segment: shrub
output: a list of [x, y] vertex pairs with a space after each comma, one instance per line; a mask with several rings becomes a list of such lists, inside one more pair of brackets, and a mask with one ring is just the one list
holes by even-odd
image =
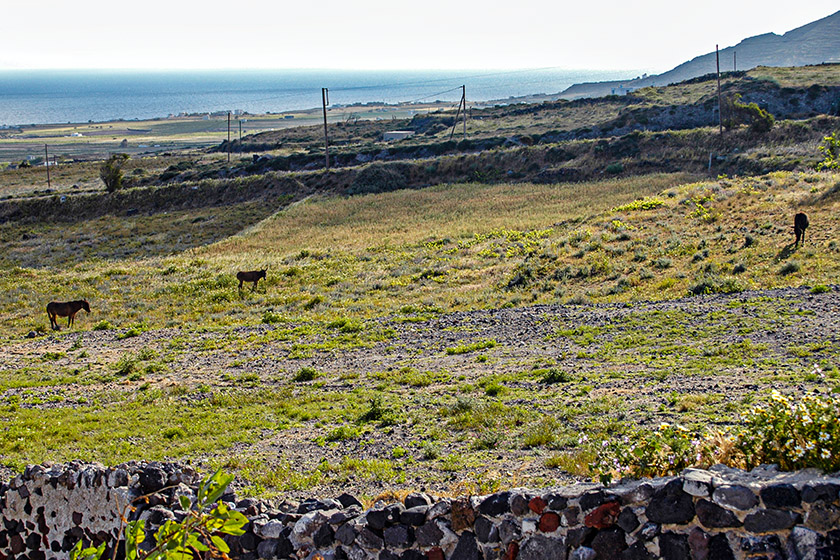
[[811, 294], [817, 294], [826, 293], [831, 291], [831, 288], [825, 285], [821, 284], [816, 284], [818, 285], [813, 286], [810, 291]]
[[800, 271], [801, 267], [800, 263], [797, 261], [790, 261], [781, 267], [779, 271], [779, 275], [787, 275], [795, 273]]
[[485, 339], [474, 343], [461, 345], [454, 347], [446, 348], [446, 355], [452, 355], [463, 354], [479, 350], [487, 349], [495, 347], [498, 343], [494, 340], [490, 339]]
[[[717, 432], [694, 433], [681, 426], [664, 423], [655, 431], [633, 431], [621, 439], [592, 443], [583, 435], [578, 444], [596, 449], [596, 458], [589, 466], [591, 473], [608, 484], [615, 475], [637, 477], [660, 476], [678, 473], [688, 467], [704, 468], [719, 463], [748, 470], [762, 464], [777, 464], [784, 470], [815, 468], [828, 472], [836, 472], [840, 467], [840, 424], [835, 420], [840, 412], [840, 396], [833, 394], [805, 394], [792, 399], [773, 390], [768, 402], [754, 407], [743, 415], [743, 426], [728, 434]], [[823, 372], [815, 365], [815, 375], [821, 376]]]
[[122, 153], [117, 153], [111, 155], [100, 167], [99, 174], [101, 179], [105, 185], [107, 192], [113, 192], [121, 188], [124, 175], [122, 169], [124, 162], [129, 159], [129, 155]]
[[272, 311], [264, 311], [262, 318], [262, 323], [267, 324], [271, 324], [283, 322], [283, 317], [280, 315]]
[[667, 257], [661, 257], [655, 260], [653, 264], [656, 268], [661, 269], [666, 269], [672, 266], [672, 260]]
[[840, 412], [840, 398], [836, 395], [805, 394], [794, 399], [773, 391], [769, 403], [754, 408], [745, 415], [746, 426], [736, 435], [737, 447], [744, 454], [747, 465], [756, 465], [764, 463], [775, 463], [785, 470], [796, 470], [812, 467], [828, 472], [836, 472], [840, 467], [840, 424], [836, 420]]
[[824, 137], [822, 144], [817, 148], [824, 155], [824, 160], [815, 165], [817, 170], [840, 169], [840, 138], [835, 131], [832, 135]]
[[610, 211], [615, 212], [621, 212], [637, 210], [649, 210], [654, 209], [665, 204], [664, 200], [658, 197], [644, 197], [646, 198], [636, 200], [630, 203], [620, 206], [615, 207]]
[[421, 455], [422, 459], [427, 460], [433, 460], [439, 458], [441, 454], [440, 447], [436, 443], [429, 441], [423, 441], [420, 446], [421, 450]]
[[723, 277], [712, 274], [705, 274], [693, 286], [689, 288], [690, 293], [694, 295], [725, 293], [736, 293], [744, 290], [744, 287], [739, 280], [733, 277], [725, 276]]
[[736, 127], [742, 124], [748, 125], [751, 131], [758, 133], [764, 133], [770, 131], [773, 127], [775, 123], [775, 117], [767, 111], [761, 108], [754, 102], [746, 104], [741, 102], [741, 93], [723, 99], [722, 113], [725, 117], [723, 121], [724, 126], [728, 129]]
[[314, 380], [318, 376], [318, 372], [314, 368], [308, 367], [302, 367], [295, 375], [292, 380], [296, 382], [306, 382]]
[[360, 433], [357, 428], [346, 426], [340, 426], [327, 434], [326, 441], [342, 441], [357, 438]]
[[545, 384], [566, 383], [572, 380], [572, 376], [567, 372], [558, 368], [549, 368], [545, 369], [535, 370], [533, 373], [540, 376], [540, 382]]

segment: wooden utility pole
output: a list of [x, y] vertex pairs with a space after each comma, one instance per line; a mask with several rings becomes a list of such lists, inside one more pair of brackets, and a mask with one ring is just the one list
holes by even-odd
[[230, 128], [231, 114], [228, 110], [227, 117], [227, 162], [230, 163], [230, 156], [231, 152], [230, 143], [231, 142], [230, 135]]
[[466, 128], [467, 124], [467, 111], [466, 102], [465, 85], [462, 85], [462, 92], [463, 114], [463, 130], [464, 140], [466, 140], [467, 136]]
[[241, 118], [238, 118], [239, 130], [239, 152], [241, 155], [242, 151], [242, 122]]
[[51, 187], [50, 173], [50, 169], [48, 153], [47, 144], [45, 144], [45, 162], [47, 174], [48, 188]]
[[328, 138], [327, 115], [327, 110], [326, 108], [329, 103], [328, 98], [328, 88], [322, 88], [322, 100], [323, 112], [324, 126], [325, 148], [325, 169], [329, 172], [329, 145]]
[[737, 72], [737, 52], [735, 51], [733, 51], [733, 71], [736, 72]]
[[466, 118], [467, 120], [466, 109], [465, 85], [461, 85], [462, 93], [462, 97], [459, 103], [453, 123], [453, 128], [450, 134], [450, 141], [454, 135], [458, 122], [459, 117], [461, 114], [462, 108], [463, 106], [463, 128], [464, 140], [466, 140]]
[[720, 69], [719, 52], [718, 47], [720, 46], [716, 44], [716, 54], [717, 76], [718, 103], [719, 105], [719, 126], [720, 134], [723, 134], [722, 117], [722, 101], [721, 90]]

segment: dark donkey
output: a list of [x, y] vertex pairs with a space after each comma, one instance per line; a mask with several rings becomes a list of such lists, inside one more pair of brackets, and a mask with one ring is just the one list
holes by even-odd
[[796, 213], [794, 221], [794, 230], [796, 238], [795, 244], [797, 247], [800, 243], [800, 238], [804, 246], [805, 238], [805, 231], [809, 225], [809, 221], [807, 215], [804, 213]]
[[243, 289], [242, 288], [243, 282], [253, 282], [252, 291], [255, 291], [258, 283], [260, 279], [266, 279], [266, 269], [256, 271], [241, 271], [237, 273], [236, 277], [239, 282], [239, 290]]
[[80, 309], [83, 309], [90, 314], [90, 308], [87, 300], [77, 300], [68, 302], [49, 302], [46, 308], [50, 321], [53, 330], [59, 330], [57, 322], [57, 317], [68, 317], [68, 329], [73, 325], [75, 316]]

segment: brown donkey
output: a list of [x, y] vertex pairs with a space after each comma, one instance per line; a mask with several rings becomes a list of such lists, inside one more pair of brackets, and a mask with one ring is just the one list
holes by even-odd
[[73, 325], [75, 316], [80, 309], [83, 309], [90, 314], [90, 308], [87, 300], [77, 300], [68, 302], [49, 302], [46, 308], [50, 321], [53, 330], [60, 330], [57, 321], [57, 317], [68, 317], [68, 329]]
[[258, 283], [260, 279], [266, 279], [266, 269], [256, 271], [241, 271], [237, 273], [236, 277], [239, 282], [239, 290], [243, 289], [242, 288], [243, 282], [253, 282], [252, 291], [255, 291]]

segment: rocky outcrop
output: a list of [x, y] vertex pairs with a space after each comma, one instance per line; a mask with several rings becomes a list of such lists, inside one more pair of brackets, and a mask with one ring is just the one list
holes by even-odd
[[[514, 489], [487, 496], [437, 498], [421, 493], [410, 494], [400, 503], [377, 503], [365, 511], [360, 501], [347, 493], [332, 499], [308, 499], [298, 503], [276, 503], [248, 498], [240, 500], [231, 492], [221, 498], [249, 518], [244, 535], [228, 538], [232, 557], [251, 560], [279, 558], [370, 559], [516, 559], [526, 560], [667, 559], [795, 559], [840, 558], [840, 478], [824, 476], [814, 470], [786, 474], [767, 466], [748, 472], [717, 466], [709, 470], [689, 469], [679, 476], [626, 482], [607, 487], [585, 483], [541, 490]], [[143, 518], [151, 529], [170, 519], [183, 519], [186, 513], [180, 510], [179, 496], [194, 497], [198, 476], [190, 466], [164, 463], [130, 463], [111, 468], [77, 462], [53, 467], [32, 466], [0, 489], [0, 560], [63, 558], [77, 541], [115, 543], [121, 528], [119, 514], [132, 499], [137, 507], [127, 518]]]

